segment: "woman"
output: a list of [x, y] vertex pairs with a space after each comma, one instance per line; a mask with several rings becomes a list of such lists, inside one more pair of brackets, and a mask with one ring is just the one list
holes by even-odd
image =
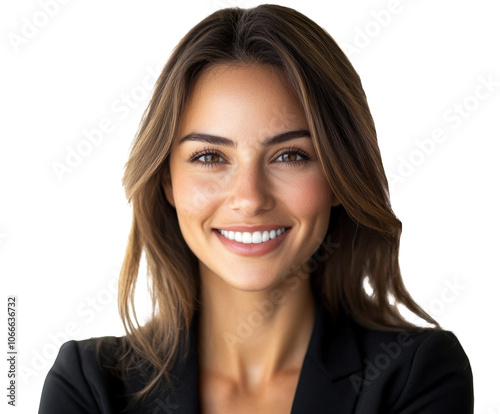
[[[120, 278], [119, 309], [128, 335], [66, 342], [46, 380], [39, 413], [177, 412], [182, 413], [471, 413], [473, 401], [472, 376], [468, 360], [455, 335], [444, 330], [411, 299], [402, 282], [397, 258], [402, 225], [391, 210], [386, 179], [376, 139], [376, 133], [359, 77], [333, 39], [315, 23], [292, 9], [274, 5], [263, 5], [250, 9], [229, 8], [215, 12], [192, 29], [178, 45], [159, 78], [130, 155], [123, 182], [133, 209], [133, 224]], [[136, 321], [133, 298], [142, 253], [147, 262], [154, 315], [144, 327]], [[432, 326], [423, 330], [405, 320], [397, 310], [401, 304]]]

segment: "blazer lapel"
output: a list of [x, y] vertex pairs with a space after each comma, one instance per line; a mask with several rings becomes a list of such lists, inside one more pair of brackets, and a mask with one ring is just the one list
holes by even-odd
[[293, 403], [291, 414], [315, 413], [316, 414], [337, 412], [342, 413], [354, 412], [357, 399], [357, 395], [348, 376], [354, 373], [363, 371], [363, 365], [358, 346], [356, 342], [353, 330], [348, 320], [343, 313], [340, 313], [336, 320], [332, 320], [330, 314], [321, 301], [318, 301], [314, 327], [299, 378], [298, 384]]

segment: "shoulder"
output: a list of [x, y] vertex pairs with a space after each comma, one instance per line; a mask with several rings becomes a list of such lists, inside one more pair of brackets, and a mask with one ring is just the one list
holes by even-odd
[[123, 337], [101, 337], [78, 341], [72, 340], [63, 344], [52, 367], [48, 373], [43, 387], [40, 405], [39, 414], [49, 413], [53, 414], [70, 412], [75, 413], [111, 413], [119, 406], [125, 404], [125, 396], [128, 386], [111, 368], [115, 365], [117, 352], [123, 344]]
[[395, 332], [377, 331], [363, 328], [358, 325], [355, 329], [363, 361], [364, 371], [358, 375], [352, 375], [350, 379], [359, 396], [360, 407], [367, 405], [379, 404], [383, 412], [406, 413], [420, 412], [425, 413], [444, 412], [471, 413], [473, 404], [472, 373], [468, 357], [454, 333], [446, 330], [411, 330]]
[[122, 342], [123, 337], [115, 337], [109, 336], [107, 337], [95, 337], [83, 340], [71, 340], [61, 345], [56, 360], [52, 369], [62, 368], [68, 366], [82, 366], [82, 368], [98, 368], [98, 356], [99, 350], [110, 351], [119, 346]]
[[106, 365], [112, 365], [116, 355], [123, 346], [123, 337], [108, 337], [93, 338], [82, 340], [72, 340], [65, 343], [61, 346], [53, 366], [50, 372], [56, 373], [75, 372], [81, 373], [82, 376], [88, 379], [95, 379], [98, 377], [107, 375]]

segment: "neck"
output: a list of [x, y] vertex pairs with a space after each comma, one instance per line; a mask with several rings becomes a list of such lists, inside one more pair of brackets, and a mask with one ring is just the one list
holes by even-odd
[[198, 337], [198, 345], [201, 371], [214, 375], [221, 376], [237, 383], [257, 387], [270, 381], [281, 373], [292, 371], [300, 372], [303, 360], [306, 353], [313, 327], [315, 312], [315, 304], [309, 281], [294, 276], [267, 290], [256, 292], [248, 292], [235, 289], [214, 275], [201, 274], [201, 304]]

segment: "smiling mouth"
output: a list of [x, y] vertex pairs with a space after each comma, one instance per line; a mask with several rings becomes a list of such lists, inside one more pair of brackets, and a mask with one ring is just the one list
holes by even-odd
[[276, 238], [280, 236], [284, 233], [290, 229], [288, 228], [284, 227], [276, 230], [266, 231], [243, 232], [235, 231], [222, 230], [216, 229], [217, 232], [226, 238], [244, 244], [259, 244], [267, 242]]

